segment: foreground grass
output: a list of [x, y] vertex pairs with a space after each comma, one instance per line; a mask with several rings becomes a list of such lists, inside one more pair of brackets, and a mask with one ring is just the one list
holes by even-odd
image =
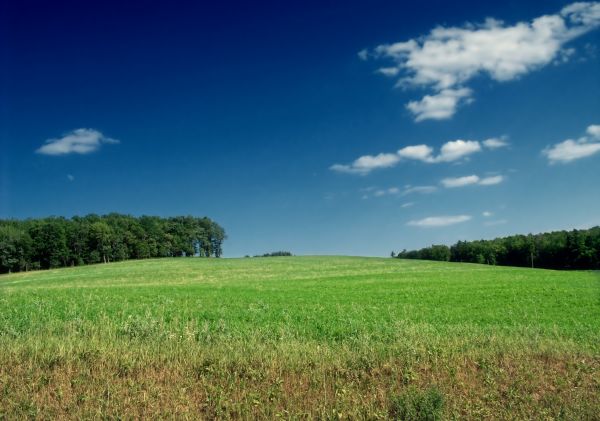
[[1, 276], [0, 284], [0, 418], [138, 418], [295, 418], [524, 419], [600, 419], [600, 278], [592, 272], [564, 272], [387, 259], [336, 257], [294, 257], [255, 259], [168, 259], [130, 262]]

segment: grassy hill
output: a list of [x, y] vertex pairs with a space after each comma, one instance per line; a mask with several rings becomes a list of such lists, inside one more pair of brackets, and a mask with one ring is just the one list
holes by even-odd
[[463, 418], [600, 419], [600, 276], [592, 272], [562, 272], [464, 264], [353, 257], [283, 257], [242, 259], [168, 259], [136, 261], [0, 276], [0, 418], [112, 417], [241, 418], [395, 418]]

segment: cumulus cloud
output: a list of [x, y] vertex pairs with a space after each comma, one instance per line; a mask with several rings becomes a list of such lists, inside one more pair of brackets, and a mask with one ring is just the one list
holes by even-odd
[[553, 145], [546, 148], [542, 152], [548, 159], [551, 164], [562, 163], [568, 163], [583, 158], [588, 157], [600, 152], [600, 125], [589, 125], [585, 135], [576, 140], [568, 139], [562, 142]]
[[[421, 100], [411, 101], [406, 105], [407, 109], [413, 113], [417, 122], [424, 120], [431, 119], [439, 120], [451, 118], [460, 104], [473, 102], [472, 95], [472, 90], [467, 88], [461, 88], [459, 89], [444, 89], [433, 95], [425, 95]], [[388, 67], [388, 72], [383, 74], [390, 75]]]
[[586, 132], [588, 135], [592, 137], [600, 140], [600, 125], [591, 125], [587, 128]]
[[402, 158], [410, 159], [419, 160], [426, 162], [432, 162], [433, 148], [427, 145], [416, 145], [412, 146], [408, 146], [401, 149], [397, 152], [398, 156]]
[[96, 151], [100, 148], [102, 144], [115, 144], [120, 142], [118, 140], [106, 137], [99, 131], [92, 129], [80, 128], [67, 133], [59, 138], [48, 139], [41, 147], [36, 150], [36, 153], [53, 156], [71, 154], [88, 154]]
[[415, 160], [427, 163], [436, 163], [451, 162], [468, 159], [468, 156], [481, 151], [482, 147], [479, 141], [465, 140], [458, 140], [446, 142], [440, 149], [439, 153], [435, 154], [433, 148], [427, 145], [413, 145], [402, 148], [395, 153], [381, 153], [377, 155], [365, 155], [358, 158], [350, 164], [335, 164], [330, 167], [331, 170], [342, 173], [365, 175], [376, 169], [387, 168], [395, 166], [402, 160]]
[[482, 178], [476, 175], [465, 176], [452, 178], [446, 178], [441, 181], [442, 185], [447, 188], [452, 188], [463, 187], [469, 185], [481, 185], [486, 186], [498, 184], [504, 180], [504, 176], [500, 175], [486, 177]]
[[450, 162], [455, 161], [482, 150], [479, 141], [459, 140], [446, 142], [441, 148], [439, 154], [435, 155], [433, 153], [433, 148], [426, 145], [422, 145], [410, 146], [400, 149], [397, 153], [400, 157], [408, 159], [419, 160], [428, 163]]
[[448, 162], [455, 161], [472, 154], [480, 151], [481, 147], [478, 141], [471, 141], [457, 140], [455, 141], [447, 142], [441, 147], [441, 152], [435, 160], [437, 162]]
[[412, 226], [428, 228], [433, 227], [442, 227], [456, 224], [468, 221], [472, 218], [468, 215], [458, 215], [454, 216], [437, 216], [427, 217], [423, 219], [410, 221], [406, 225]]
[[380, 45], [371, 50], [363, 50], [359, 54], [364, 61], [369, 58], [390, 60], [393, 64], [382, 68], [377, 72], [390, 77], [398, 77], [397, 86], [430, 89], [433, 93], [424, 96], [421, 100], [408, 102], [407, 107], [417, 121], [448, 119], [454, 115], [458, 107], [473, 101], [473, 91], [466, 85], [476, 76], [485, 75], [496, 81], [503, 82], [512, 80], [550, 64], [564, 62], [572, 55], [574, 49], [564, 47], [568, 42], [600, 26], [600, 2], [579, 2], [566, 6], [556, 14], [540, 16], [529, 22], [519, 22], [512, 25], [490, 18], [479, 24], [466, 24], [461, 27], [436, 27], [426, 35], [407, 41]]

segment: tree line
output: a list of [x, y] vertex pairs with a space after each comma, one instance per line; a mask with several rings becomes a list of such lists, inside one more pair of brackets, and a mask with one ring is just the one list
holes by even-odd
[[[286, 251], [274, 251], [276, 252], [265, 253], [261, 255], [259, 254], [252, 256], [255, 257], [286, 257], [293, 256], [292, 252]], [[249, 255], [245, 255], [246, 258], [250, 257]]]
[[45, 269], [96, 263], [149, 258], [183, 256], [220, 257], [222, 253], [222, 244], [226, 236], [223, 228], [207, 217], [180, 216], [164, 218], [153, 216], [134, 216], [112, 213], [100, 216], [93, 214], [82, 217], [75, 216], [71, 218], [55, 217], [21, 220], [0, 220], [0, 273]]
[[481, 264], [544, 268], [553, 269], [600, 269], [600, 226], [585, 230], [560, 231], [538, 234], [516, 235], [489, 240], [467, 241], [460, 241], [449, 247], [445, 245], [434, 245], [419, 250], [392, 252], [392, 257], [407, 259], [416, 259], [459, 262], [481, 263]]

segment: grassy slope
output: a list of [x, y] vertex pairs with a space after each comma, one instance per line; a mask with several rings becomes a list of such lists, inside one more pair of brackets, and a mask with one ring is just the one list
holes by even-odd
[[595, 418], [600, 411], [600, 278], [591, 272], [563, 272], [389, 259], [338, 257], [297, 257], [256, 259], [167, 259], [131, 262], [0, 276], [0, 416], [83, 417], [100, 416], [283, 417], [388, 417], [398, 413], [398, 406], [428, 406], [418, 400], [434, 387], [444, 396], [443, 416], [447, 418]]

